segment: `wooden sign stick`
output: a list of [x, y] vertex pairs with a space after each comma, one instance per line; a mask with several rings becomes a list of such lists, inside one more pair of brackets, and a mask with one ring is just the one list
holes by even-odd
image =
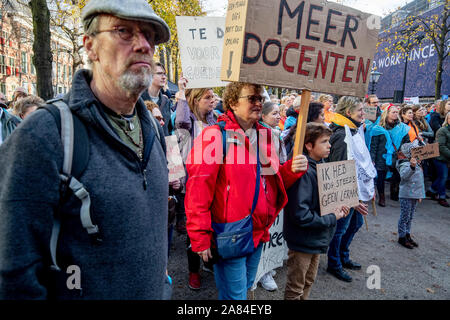
[[371, 203], [372, 203], [373, 212], [374, 216], [377, 216], [376, 206], [375, 199], [372, 199]]
[[293, 154], [293, 158], [300, 154], [303, 154], [303, 148], [305, 136], [306, 126], [309, 108], [310, 99], [311, 95], [311, 91], [303, 88], [301, 98], [301, 103], [298, 118], [295, 139]]
[[369, 231], [367, 220], [366, 216], [363, 216], [366, 228], [367, 231]]

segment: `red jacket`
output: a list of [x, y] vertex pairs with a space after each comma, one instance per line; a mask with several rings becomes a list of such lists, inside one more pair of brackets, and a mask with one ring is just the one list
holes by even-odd
[[[225, 129], [238, 133], [228, 139], [238, 143], [229, 143], [225, 161], [222, 165], [223, 153], [222, 136], [219, 126], [215, 125], [207, 128], [194, 140], [194, 144], [187, 161], [188, 179], [186, 189], [185, 205], [187, 220], [186, 225], [193, 251], [198, 252], [210, 248], [213, 238], [213, 230], [211, 226], [211, 219], [216, 223], [232, 222], [242, 219], [251, 212], [256, 182], [256, 156], [248, 138], [238, 124], [233, 113], [229, 111], [217, 120], [226, 122]], [[253, 223], [253, 238], [255, 247], [261, 242], [269, 241], [269, 229], [279, 212], [287, 203], [286, 189], [305, 173], [294, 174], [291, 170], [292, 159], [280, 167], [278, 157], [271, 143], [271, 134], [269, 129], [262, 126], [257, 123], [256, 127], [261, 136], [259, 144], [261, 153], [262, 173], [272, 172], [261, 177], [258, 202], [252, 217]]]

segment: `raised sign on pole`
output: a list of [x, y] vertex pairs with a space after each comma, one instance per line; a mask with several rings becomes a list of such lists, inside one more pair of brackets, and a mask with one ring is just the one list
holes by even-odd
[[320, 0], [301, 1], [297, 0], [229, 0], [226, 21], [221, 76], [223, 81], [239, 81], [295, 89], [307, 89], [311, 91], [362, 97], [366, 94], [381, 21], [379, 17], [331, 2]]
[[320, 164], [317, 165], [317, 174], [319, 193], [320, 211], [322, 216], [333, 212], [343, 206], [354, 207], [359, 205], [358, 187], [356, 171], [355, 160], [346, 160], [348, 161], [343, 161]]
[[294, 158], [299, 154], [303, 154], [303, 149], [306, 129], [307, 119], [308, 116], [311, 93], [309, 90], [303, 90], [301, 97], [301, 103], [297, 123], [296, 133], [294, 142], [293, 157]]
[[184, 76], [189, 81], [186, 88], [205, 88], [226, 86], [227, 83], [221, 81], [220, 77], [224, 35], [225, 17], [200, 17], [178, 16], [176, 18], [181, 62]]

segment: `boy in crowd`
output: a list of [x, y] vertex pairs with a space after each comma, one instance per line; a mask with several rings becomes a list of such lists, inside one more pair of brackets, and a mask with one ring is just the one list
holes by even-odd
[[320, 253], [326, 253], [336, 227], [336, 221], [348, 214], [349, 208], [343, 207], [335, 212], [321, 216], [319, 200], [316, 165], [329, 155], [331, 146], [329, 142], [332, 132], [326, 125], [315, 123], [307, 123], [304, 145], [309, 164], [308, 170], [287, 192], [289, 201], [285, 209], [283, 232], [289, 248], [287, 266], [287, 280], [285, 294], [285, 300], [307, 300], [312, 285], [316, 277], [319, 264]]

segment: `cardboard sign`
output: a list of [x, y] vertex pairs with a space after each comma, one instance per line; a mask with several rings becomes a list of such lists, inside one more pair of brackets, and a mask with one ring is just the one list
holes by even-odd
[[440, 155], [439, 147], [439, 143], [435, 143], [431, 144], [427, 144], [427, 145], [411, 149], [411, 156], [419, 160], [424, 160], [432, 158], [439, 157]]
[[307, 89], [311, 91], [362, 97], [366, 94], [380, 26], [380, 17], [368, 14], [336, 3], [319, 0], [302, 1], [298, 0], [229, 0], [226, 21], [221, 79], [227, 81], [239, 81], [295, 89]]
[[220, 79], [224, 32], [225, 18], [221, 17], [182, 17], [178, 16], [176, 19], [182, 68], [184, 77], [188, 79], [188, 83], [187, 88], [205, 88], [226, 86], [227, 83], [221, 81]]
[[372, 121], [376, 121], [377, 119], [377, 107], [367, 106], [369, 105], [364, 104], [363, 110], [365, 114], [365, 118]]
[[356, 172], [355, 160], [346, 160], [348, 161], [343, 161], [320, 164], [317, 165], [317, 175], [319, 191], [319, 198], [321, 215], [325, 215], [334, 212], [334, 210], [343, 206], [353, 207], [359, 205], [358, 186]]
[[183, 161], [181, 155], [177, 140], [177, 136], [172, 135], [170, 136], [166, 136], [165, 139], [167, 150], [166, 156], [168, 161], [169, 177], [169, 182], [172, 182], [184, 177], [185, 175], [185, 170], [183, 165]]
[[270, 236], [269, 242], [264, 243], [255, 279], [254, 284], [251, 290], [256, 289], [256, 285], [263, 275], [272, 270], [279, 267], [283, 266], [283, 260], [287, 259], [288, 248], [285, 240], [283, 234], [283, 224], [284, 214], [283, 210], [282, 210], [269, 230]]

